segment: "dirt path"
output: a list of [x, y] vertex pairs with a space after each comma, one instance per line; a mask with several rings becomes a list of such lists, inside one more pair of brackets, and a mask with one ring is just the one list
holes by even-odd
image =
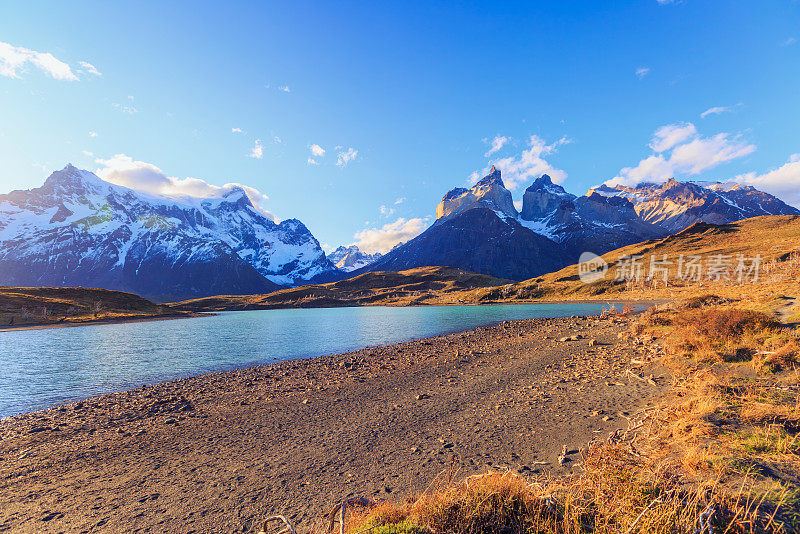
[[[623, 373], [633, 359], [647, 359], [647, 351], [617, 340], [623, 326], [593, 319], [550, 319], [521, 321], [348, 354], [208, 375], [107, 396], [5, 420], [0, 423], [0, 532], [255, 532], [260, 517], [282, 511], [307, 532], [322, 512], [351, 494], [390, 499], [427, 483], [455, 458], [464, 474], [504, 466], [524, 474], [572, 468], [580, 459], [576, 451], [563, 467], [556, 460], [564, 444], [571, 452], [627, 423], [625, 418], [656, 398], [667, 380], [651, 369], [637, 371], [641, 375], [655, 372], [657, 387]], [[583, 334], [580, 340], [559, 342], [561, 336]]]

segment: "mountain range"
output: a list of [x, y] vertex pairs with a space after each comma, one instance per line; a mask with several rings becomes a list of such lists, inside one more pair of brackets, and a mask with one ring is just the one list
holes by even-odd
[[175, 197], [150, 195], [103, 181], [93, 173], [69, 165], [51, 174], [40, 188], [0, 195], [0, 271], [3, 285], [32, 286], [83, 286], [127, 291], [158, 300], [176, 300], [200, 295], [261, 293], [308, 281], [335, 270], [315, 238], [300, 221], [291, 218], [278, 223], [254, 206], [242, 187], [229, 188], [217, 198]]
[[796, 215], [800, 211], [773, 196], [751, 187], [737, 184], [680, 182], [672, 179], [662, 184], [644, 184], [634, 187], [602, 185], [580, 197], [567, 192], [546, 174], [538, 178], [523, 193], [521, 211], [517, 211], [510, 192], [503, 183], [500, 171], [493, 166], [488, 175], [469, 188], [456, 188], [448, 192], [436, 208], [436, 222], [424, 232], [353, 274], [377, 270], [401, 270], [427, 265], [444, 265], [510, 279], [522, 280], [557, 270], [576, 261], [584, 250], [599, 254], [638, 242], [664, 237], [698, 222], [721, 224], [762, 215]]
[[79, 286], [128, 291], [162, 302], [224, 294], [237, 295], [264, 293], [304, 284], [330, 282], [373, 271], [398, 271], [427, 266], [446, 266], [512, 280], [525, 280], [572, 264], [584, 250], [600, 254], [627, 245], [675, 233], [698, 221], [720, 224], [761, 215], [797, 215], [800, 211], [775, 197], [754, 188], [733, 183], [680, 182], [672, 179], [662, 184], [641, 184], [635, 187], [601, 185], [580, 196], [569, 193], [545, 174], [536, 179], [524, 192], [519, 212], [497, 168], [471, 187], [451, 189], [436, 207], [436, 220], [427, 230], [383, 255], [363, 253], [357, 246], [340, 247], [326, 256], [310, 231], [297, 218], [278, 222], [252, 202], [243, 187], [227, 187], [211, 198], [158, 196], [105, 182], [93, 173], [70, 166], [51, 174], [41, 187], [0, 195], [0, 286]]
[[338, 269], [344, 272], [350, 272], [365, 267], [382, 256], [381, 252], [369, 253], [362, 252], [357, 245], [348, 246], [341, 246], [336, 249], [327, 255], [330, 262]]

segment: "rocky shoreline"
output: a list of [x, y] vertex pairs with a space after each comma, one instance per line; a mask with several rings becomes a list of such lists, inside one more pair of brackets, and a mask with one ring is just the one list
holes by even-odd
[[[508, 468], [529, 476], [573, 469], [580, 461], [579, 451], [586, 443], [627, 425], [627, 419], [660, 396], [667, 384], [664, 371], [649, 363], [648, 349], [619, 340], [626, 324], [594, 318], [524, 320], [344, 354], [205, 375], [85, 400], [43, 411], [6, 418], [0, 422], [0, 531], [255, 532], [260, 518], [281, 511], [304, 531], [310, 530], [329, 507], [347, 496], [362, 495], [380, 499], [397, 498], [430, 482], [444, 467], [456, 466], [463, 475], [491, 468]], [[563, 465], [557, 460], [564, 446], [569, 453]], [[654, 375], [652, 382], [636, 378]]]

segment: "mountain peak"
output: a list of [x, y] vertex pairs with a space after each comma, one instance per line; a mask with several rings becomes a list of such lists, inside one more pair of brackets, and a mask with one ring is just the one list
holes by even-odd
[[88, 185], [100, 186], [104, 183], [99, 177], [89, 171], [81, 170], [68, 163], [63, 169], [53, 172], [46, 180], [44, 186], [52, 188], [58, 187], [62, 189], [86, 189]]
[[475, 184], [474, 188], [478, 188], [483, 186], [492, 185], [499, 185], [504, 188], [506, 188], [502, 180], [501, 175], [501, 171], [499, 170], [493, 165], [490, 170], [489, 174], [484, 177], [478, 182]]

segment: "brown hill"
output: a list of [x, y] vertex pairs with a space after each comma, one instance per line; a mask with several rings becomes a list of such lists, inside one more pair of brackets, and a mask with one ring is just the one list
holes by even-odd
[[83, 288], [23, 287], [14, 287], [0, 286], [0, 329], [34, 326], [44, 326], [64, 324], [79, 324], [92, 322], [148, 319], [152, 318], [189, 316], [194, 314], [176, 310], [165, 305], [156, 304], [134, 294], [111, 290]]
[[[495, 288], [477, 290], [459, 297], [464, 301], [477, 303], [517, 301], [580, 299], [658, 299], [683, 297], [698, 293], [728, 294], [736, 298], [780, 291], [790, 294], [797, 289], [796, 279], [787, 275], [800, 256], [800, 216], [763, 216], [721, 225], [697, 223], [676, 234], [660, 240], [651, 240], [617, 249], [601, 256], [608, 264], [608, 271], [603, 279], [590, 283], [583, 283], [578, 274], [578, 265], [573, 265], [552, 273], [515, 284]], [[677, 276], [679, 266], [685, 275], [690, 256], [700, 256], [701, 276], [681, 279]], [[757, 280], [751, 273], [740, 281], [736, 269], [741, 254], [748, 270], [756, 257], [760, 256]], [[616, 278], [621, 274], [630, 274], [628, 259], [633, 256], [641, 257], [636, 261], [641, 265], [641, 276], [637, 279]], [[660, 265], [667, 269], [667, 283], [657, 270], [649, 277], [652, 258], [660, 262], [665, 256], [668, 263]], [[711, 269], [714, 263], [727, 267], [718, 280]]]
[[227, 295], [188, 300], [172, 304], [174, 309], [198, 311], [247, 310], [260, 309], [384, 305], [401, 306], [458, 302], [458, 297], [452, 297], [480, 288], [493, 287], [511, 283], [511, 281], [452, 268], [439, 266], [417, 268], [401, 271], [380, 271], [365, 273], [349, 279], [331, 283], [302, 286], [266, 294], [244, 296]]

